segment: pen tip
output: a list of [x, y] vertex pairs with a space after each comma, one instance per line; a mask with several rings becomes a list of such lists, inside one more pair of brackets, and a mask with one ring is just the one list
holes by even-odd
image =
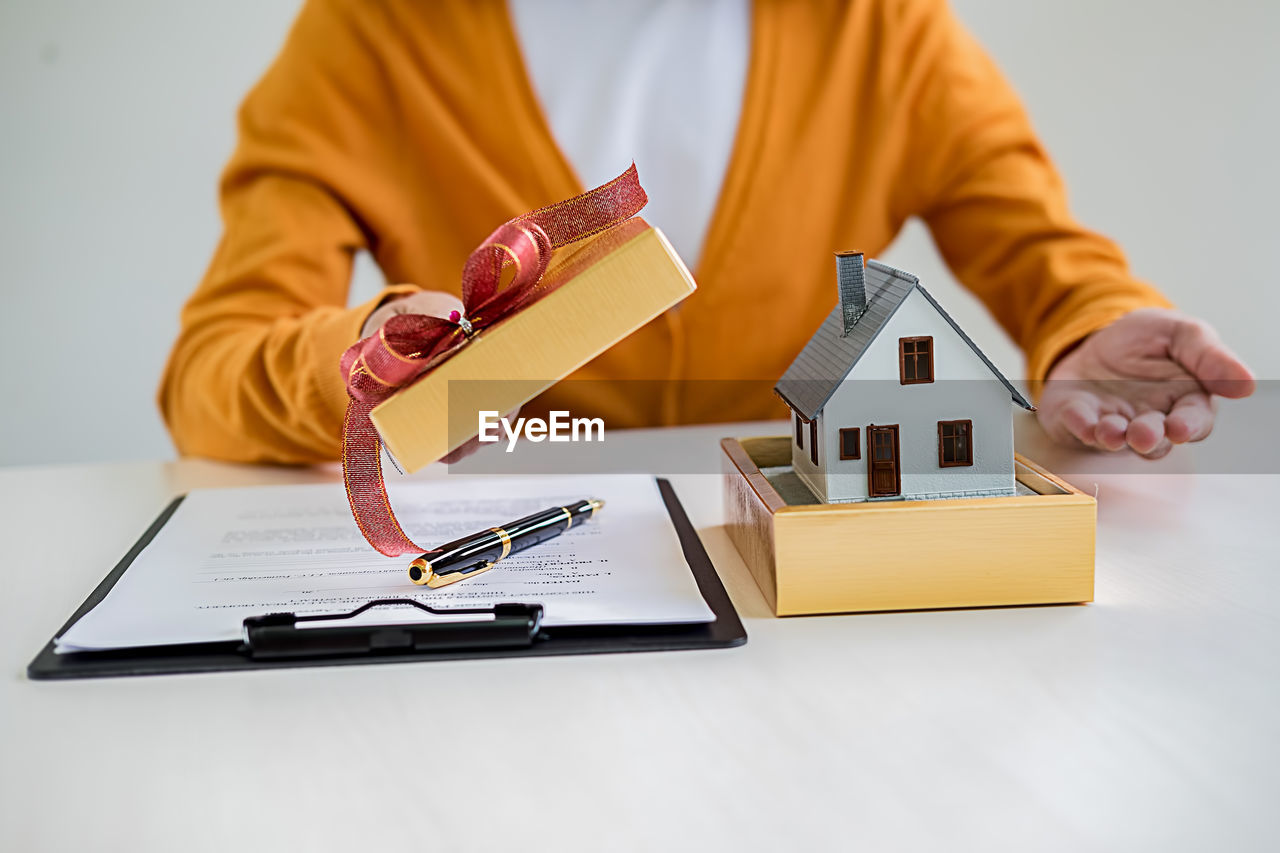
[[605, 504], [604, 499], [594, 498], [589, 499], [589, 503], [592, 508], [593, 512], [600, 510]]

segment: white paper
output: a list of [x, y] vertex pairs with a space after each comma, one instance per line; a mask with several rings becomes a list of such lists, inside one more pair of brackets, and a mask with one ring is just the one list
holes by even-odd
[[[577, 524], [560, 536], [504, 560], [483, 575], [436, 590], [410, 584], [406, 569], [413, 556], [383, 558], [365, 542], [352, 519], [341, 484], [278, 486], [192, 491], [104, 599], [57, 640], [58, 651], [93, 650], [239, 639], [245, 617], [275, 612], [343, 613], [377, 598], [411, 598], [438, 607], [477, 607], [502, 602], [542, 603], [546, 625], [680, 623], [706, 622], [715, 619], [696, 586], [653, 477], [639, 475], [507, 478], [452, 475], [441, 480], [393, 485], [392, 506], [413, 540], [429, 547], [551, 507], [597, 496], [607, 503], [590, 522]], [[406, 607], [380, 621], [404, 621], [420, 611]]]

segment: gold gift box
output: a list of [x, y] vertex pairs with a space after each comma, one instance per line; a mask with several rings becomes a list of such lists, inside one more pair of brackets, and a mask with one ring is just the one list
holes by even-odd
[[697, 288], [692, 276], [660, 230], [636, 218], [596, 236], [556, 252], [540, 286], [547, 294], [477, 335], [455, 354], [372, 410], [370, 417], [386, 445], [403, 469], [411, 473], [441, 458], [477, 434], [479, 411], [511, 412], [690, 295]]

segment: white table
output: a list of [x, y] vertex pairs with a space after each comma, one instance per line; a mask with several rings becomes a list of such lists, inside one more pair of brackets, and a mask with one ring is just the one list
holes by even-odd
[[[168, 501], [194, 487], [326, 480], [336, 471], [265, 469], [194, 461], [0, 470], [4, 579], [0, 623], [5, 658], [0, 700], [0, 850], [112, 850], [970, 849], [1275, 850], [1275, 807], [1280, 788], [1280, 551], [1276, 532], [1278, 476], [1153, 474], [1181, 464], [1176, 460], [1153, 468], [1115, 460], [1115, 474], [1071, 478], [1100, 494], [1096, 601], [1093, 605], [779, 619], [772, 618], [723, 530], [719, 476], [688, 474], [672, 479], [748, 629], [749, 643], [735, 650], [301, 669], [267, 672], [36, 683], [25, 680], [24, 666]], [[782, 424], [609, 435], [616, 443], [665, 441], [715, 454], [719, 436], [782, 431]], [[1062, 471], [1079, 459], [1048, 447], [1032, 423], [1018, 435], [1022, 451]]]

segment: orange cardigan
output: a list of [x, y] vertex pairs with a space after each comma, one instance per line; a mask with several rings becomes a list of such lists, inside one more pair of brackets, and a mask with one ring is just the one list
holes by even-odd
[[[530, 405], [604, 417], [610, 427], [785, 417], [769, 388], [834, 304], [832, 251], [853, 248], [879, 254], [911, 215], [923, 218], [956, 276], [979, 296], [1028, 355], [1030, 377], [1042, 378], [1057, 356], [1084, 336], [1136, 307], [1168, 304], [1154, 289], [1133, 279], [1117, 246], [1071, 219], [1061, 183], [1010, 86], [941, 0], [874, 0], [870, 2], [755, 0], [749, 74], [735, 147], [696, 275], [700, 288], [686, 303], [638, 331], [571, 377], [611, 382], [561, 383]], [[401, 285], [356, 308], [346, 307], [353, 254], [368, 249], [390, 281], [455, 292], [466, 255], [502, 220], [584, 190], [555, 142], [528, 80], [506, 7], [500, 0], [310, 0], [303, 9], [275, 63], [246, 99], [239, 116], [239, 144], [220, 184], [225, 233], [204, 279], [188, 302], [159, 392], [159, 403], [180, 452], [244, 461], [309, 462], [337, 458], [346, 397], [337, 362], [377, 302]], [[759, 380], [751, 384], [706, 382], [609, 384], [620, 379]]]

